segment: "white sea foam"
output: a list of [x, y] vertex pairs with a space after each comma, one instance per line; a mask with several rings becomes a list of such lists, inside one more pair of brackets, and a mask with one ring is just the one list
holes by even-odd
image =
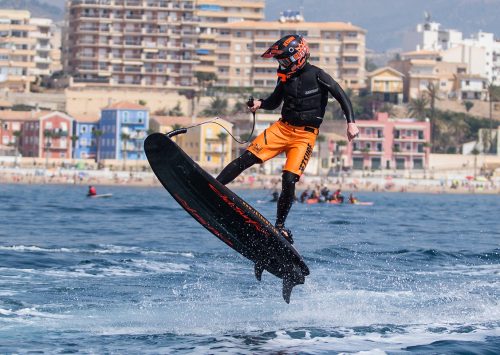
[[16, 310], [4, 309], [0, 308], [0, 316], [6, 316], [10, 317], [15, 316], [24, 318], [35, 317], [40, 318], [59, 319], [63, 319], [71, 317], [69, 316], [45, 312], [38, 311], [35, 307], [29, 308], [24, 308]]
[[14, 245], [12, 246], [0, 246], [0, 250], [20, 252], [34, 252], [57, 253], [77, 253], [100, 254], [134, 254], [155, 255], [178, 256], [189, 258], [194, 258], [194, 254], [190, 252], [175, 252], [165, 251], [145, 250], [138, 247], [131, 247], [111, 245], [99, 245], [99, 248], [88, 249], [70, 248], [45, 248], [33, 245], [29, 246], [21, 245]]

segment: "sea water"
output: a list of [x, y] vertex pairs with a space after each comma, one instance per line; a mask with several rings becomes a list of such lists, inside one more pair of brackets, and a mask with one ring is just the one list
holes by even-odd
[[[261, 283], [253, 276], [253, 264], [232, 250], [199, 225], [161, 188], [98, 187], [98, 193], [113, 193], [110, 199], [85, 198], [86, 188], [79, 186], [0, 185], [0, 353], [201, 353], [292, 353], [315, 354], [346, 353], [459, 353], [500, 354], [500, 198], [492, 195], [455, 195], [359, 193], [360, 201], [374, 201], [374, 206], [294, 204], [287, 225], [294, 231], [295, 245], [304, 257], [311, 271], [304, 284], [294, 288], [289, 306], [281, 297], [281, 280], [265, 272]], [[237, 192], [273, 222], [276, 208], [267, 190], [249, 190]]]

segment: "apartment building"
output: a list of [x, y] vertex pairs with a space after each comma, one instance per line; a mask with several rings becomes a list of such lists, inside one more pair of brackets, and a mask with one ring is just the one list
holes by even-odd
[[113, 86], [138, 86], [167, 88], [191, 87], [193, 83], [193, 67], [198, 61], [195, 54], [198, 35], [198, 22], [194, 15], [195, 7], [195, 0], [172, 0], [168, 1], [148, 0], [71, 0], [67, 7], [67, 24], [65, 62], [66, 70], [73, 75], [74, 83]]
[[35, 82], [37, 76], [49, 76], [52, 74], [54, 65], [57, 60], [57, 52], [53, 47], [55, 25], [50, 19], [32, 18], [30, 12], [26, 11], [12, 10], [0, 10], [0, 87], [7, 88], [10, 90], [23, 92], [29, 91], [31, 83]]
[[347, 164], [356, 170], [371, 169], [371, 170], [388, 169], [396, 169], [400, 170], [409, 169], [427, 169], [429, 162], [430, 149], [428, 143], [430, 140], [430, 122], [427, 120], [422, 122], [414, 119], [390, 119], [387, 113], [377, 113], [376, 117], [372, 120], [362, 120], [357, 122], [360, 132], [359, 137], [354, 141], [348, 144], [347, 149]]
[[261, 58], [262, 53], [276, 41], [287, 34], [297, 33], [303, 35], [308, 41], [311, 52], [310, 62], [321, 67], [336, 79], [345, 88], [350, 88], [357, 90], [365, 87], [365, 30], [349, 23], [331, 22], [320, 23], [297, 21], [290, 21], [286, 19], [274, 22], [260, 21], [243, 21], [224, 24], [219, 25], [216, 40], [216, 48], [214, 52], [217, 57], [215, 63], [218, 79], [216, 85], [222, 86], [266, 88], [271, 89], [276, 85], [276, 73], [277, 65], [275, 61]]
[[463, 63], [454, 63], [443, 61], [439, 53], [435, 51], [422, 50], [403, 53], [401, 55], [401, 59], [389, 61], [389, 66], [403, 74], [404, 88], [404, 100], [408, 101], [412, 99], [418, 98], [428, 93], [428, 88], [430, 84], [434, 85], [438, 88], [439, 93], [442, 97], [463, 99], [460, 89], [462, 85], [456, 81], [467, 73], [467, 64]]
[[467, 74], [478, 75], [485, 78], [490, 82], [496, 85], [500, 85], [500, 41], [496, 39], [494, 34], [481, 31], [473, 34], [468, 38], [464, 37], [463, 33], [457, 30], [443, 28], [440, 23], [431, 21], [430, 17], [427, 17], [425, 23], [418, 24], [415, 29], [406, 33], [403, 42], [403, 47], [405, 51], [438, 51], [443, 61], [453, 63], [465, 63], [467, 66]]
[[264, 9], [265, 7], [265, 0], [241, 0], [237, 1], [231, 0], [197, 0], [195, 14], [199, 22], [199, 31], [198, 48], [196, 53], [200, 62], [196, 67], [196, 71], [211, 73], [216, 73], [216, 69], [215, 64], [217, 60], [217, 55], [215, 54], [217, 33], [217, 24], [244, 21], [263, 21], [265, 17]]

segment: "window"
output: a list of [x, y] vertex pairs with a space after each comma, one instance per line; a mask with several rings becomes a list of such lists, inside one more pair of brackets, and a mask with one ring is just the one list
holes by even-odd
[[83, 133], [85, 133], [87, 130], [87, 126], [83, 125], [80, 127], [80, 132]]
[[241, 51], [241, 44], [235, 44], [235, 50], [237, 51]]

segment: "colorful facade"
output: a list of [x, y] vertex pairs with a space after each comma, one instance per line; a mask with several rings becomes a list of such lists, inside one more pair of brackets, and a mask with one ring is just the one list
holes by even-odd
[[97, 150], [96, 137], [95, 133], [99, 128], [99, 117], [75, 117], [73, 128], [75, 138], [73, 142], [73, 158], [80, 159], [96, 159]]
[[430, 123], [428, 120], [424, 121], [418, 121], [414, 119], [390, 119], [387, 113], [378, 113], [374, 120], [358, 120], [357, 124], [360, 130], [360, 135], [355, 141], [348, 144], [346, 152], [347, 154], [347, 164], [355, 170], [365, 170], [396, 169], [400, 170], [409, 169], [428, 169], [430, 149], [429, 145], [430, 139]]
[[73, 118], [61, 112], [50, 112], [35, 119], [25, 121], [22, 126], [21, 135], [21, 155], [27, 157], [58, 158], [72, 158], [72, 147], [71, 140], [73, 124]]
[[149, 127], [149, 110], [143, 106], [127, 102], [119, 102], [102, 109], [99, 125], [99, 131], [103, 134], [99, 137], [96, 137], [98, 159], [139, 160], [146, 159], [143, 148], [144, 139], [146, 138]]

